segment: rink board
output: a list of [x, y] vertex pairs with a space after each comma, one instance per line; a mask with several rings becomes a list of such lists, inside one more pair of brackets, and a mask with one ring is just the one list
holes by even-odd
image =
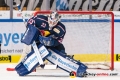
[[[96, 60], [96, 62], [102, 62], [105, 61], [105, 58], [106, 58], [106, 54], [75, 54], [74, 57], [75, 60], [80, 60], [81, 62], [91, 62], [92, 60]], [[8, 55], [8, 54], [0, 54], [0, 63], [18, 63], [20, 59], [21, 60], [21, 54], [12, 54], [12, 55]], [[120, 62], [119, 56], [120, 54], [118, 54], [116, 55], [116, 54], [114, 54], [114, 61]], [[110, 58], [111, 55], [107, 55], [108, 56], [108, 61], [112, 60]], [[8, 57], [11, 56], [11, 59]], [[4, 57], [5, 59], [2, 58]], [[98, 56], [99, 58], [97, 58]], [[117, 55], [118, 55], [118, 56]], [[23, 57], [23, 56], [22, 56]]]

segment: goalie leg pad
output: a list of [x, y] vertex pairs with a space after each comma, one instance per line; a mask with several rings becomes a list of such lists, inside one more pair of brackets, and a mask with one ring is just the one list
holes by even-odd
[[29, 53], [24, 59], [25, 60], [21, 60], [23, 61], [19, 63], [15, 68], [15, 69], [19, 75], [20, 76], [24, 76], [32, 72], [39, 64], [39, 63], [36, 56], [33, 52]]
[[[31, 52], [25, 56], [23, 60], [15, 67], [15, 69], [20, 76], [24, 76], [32, 72], [39, 64], [38, 58], [37, 57], [35, 53], [34, 52], [33, 50], [32, 52]], [[50, 52], [44, 47], [46, 46], [43, 46], [42, 44], [40, 45], [39, 45], [38, 49], [39, 47], [40, 56], [42, 57], [43, 61], [47, 58], [46, 57], [50, 55]]]
[[60, 52], [54, 49], [49, 49], [49, 50], [51, 53], [51, 55], [47, 57], [47, 60], [56, 65], [60, 68], [64, 70], [65, 71], [70, 72], [68, 73], [75, 72], [77, 77], [82, 77], [82, 73], [83, 74], [86, 72], [87, 66], [82, 63], [79, 61], [75, 60], [68, 56], [63, 54], [63, 53]]
[[30, 70], [32, 71], [28, 71], [27, 69], [21, 61], [15, 68], [15, 69], [19, 75], [20, 76], [24, 76], [30, 73], [35, 69], [37, 65], [38, 65], [40, 64], [36, 64], [36, 66], [33, 66], [35, 67]]

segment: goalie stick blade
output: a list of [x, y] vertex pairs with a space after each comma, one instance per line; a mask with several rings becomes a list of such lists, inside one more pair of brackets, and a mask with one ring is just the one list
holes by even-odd
[[[15, 71], [15, 68], [6, 68], [7, 71]], [[32, 71], [32, 72], [36, 72], [36, 69]]]
[[7, 71], [15, 71], [15, 69], [13, 68], [6, 68]]

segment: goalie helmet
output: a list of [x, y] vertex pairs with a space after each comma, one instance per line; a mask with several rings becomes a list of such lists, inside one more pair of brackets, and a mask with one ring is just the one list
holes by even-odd
[[57, 24], [60, 19], [60, 18], [59, 14], [55, 11], [52, 11], [48, 17], [48, 23], [51, 30], [56, 24]]

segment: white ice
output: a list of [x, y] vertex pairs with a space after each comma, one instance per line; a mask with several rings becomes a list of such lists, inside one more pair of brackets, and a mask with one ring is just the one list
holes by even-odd
[[55, 76], [57, 77], [45, 76], [40, 76], [42, 75], [46, 75], [44, 74], [48, 75], [52, 75], [50, 74], [57, 75], [65, 75], [63, 76], [68, 75], [67, 73], [63, 71], [51, 70], [53, 71], [49, 70], [37, 70], [37, 72], [34, 72], [29, 75], [31, 76], [28, 76], [22, 77], [18, 75], [15, 71], [8, 71], [5, 69], [11, 65], [12, 64], [0, 64], [0, 80], [103, 80], [101, 79], [108, 80], [120, 80], [120, 63], [115, 63], [115, 70], [114, 71], [108, 70], [94, 70], [92, 69], [88, 70], [88, 72], [93, 73], [118, 73], [118, 76], [99, 76], [93, 77], [81, 78], [77, 78], [63, 77], [59, 77]]

